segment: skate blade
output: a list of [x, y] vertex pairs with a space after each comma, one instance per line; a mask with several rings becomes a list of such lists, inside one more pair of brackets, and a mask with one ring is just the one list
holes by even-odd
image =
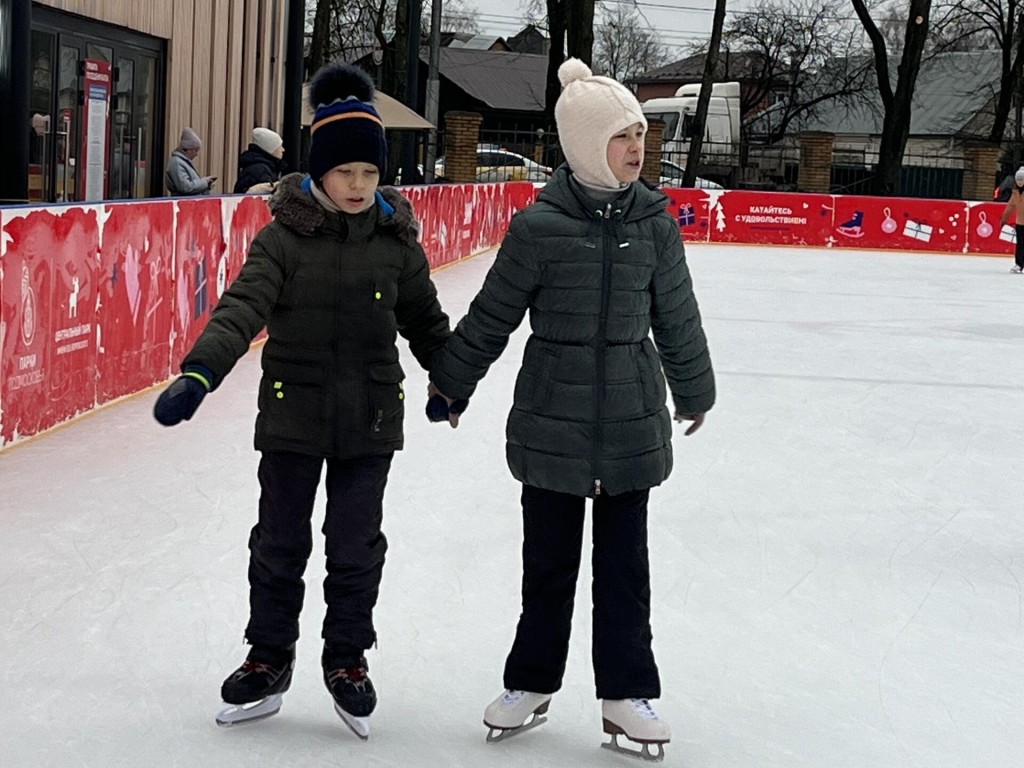
[[218, 726], [226, 727], [267, 718], [277, 713], [281, 709], [282, 694], [274, 694], [256, 702], [239, 705], [231, 705], [220, 711], [216, 717], [216, 722]]
[[335, 711], [352, 732], [364, 741], [368, 740], [370, 733], [370, 716], [361, 717], [355, 716], [348, 713], [335, 703]]
[[[602, 748], [650, 762], [661, 762], [664, 758], [664, 751], [663, 742], [634, 742], [626, 737], [630, 742], [639, 745], [641, 749], [631, 749], [623, 746], [618, 743], [618, 734], [611, 734], [611, 740], [601, 744]], [[656, 747], [657, 752], [652, 752], [651, 747]]]
[[484, 724], [490, 729], [486, 738], [487, 743], [496, 743], [534, 728], [546, 722], [547, 718], [534, 712], [530, 720], [520, 727], [506, 729], [493, 726], [484, 721]]

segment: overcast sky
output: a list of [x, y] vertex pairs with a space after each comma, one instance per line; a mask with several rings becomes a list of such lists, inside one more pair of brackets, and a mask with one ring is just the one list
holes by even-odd
[[[605, 5], [611, 7], [613, 3], [620, 2], [635, 6], [659, 36], [661, 42], [671, 50], [707, 37], [710, 31], [715, 0], [624, 0], [605, 0]], [[479, 12], [479, 23], [482, 31], [504, 36], [511, 35], [522, 29], [524, 14], [522, 0], [466, 0], [466, 6], [475, 6]], [[745, 0], [733, 1], [729, 8], [745, 7], [749, 4]]]

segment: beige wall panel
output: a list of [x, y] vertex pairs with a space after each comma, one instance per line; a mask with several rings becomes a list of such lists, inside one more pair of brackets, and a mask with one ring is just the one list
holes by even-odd
[[272, 116], [271, 92], [272, 42], [272, 26], [273, 22], [271, 10], [272, 0], [259, 0], [259, 20], [257, 62], [258, 79], [256, 85], [256, 100], [255, 123], [262, 125], [267, 124]]
[[[225, 137], [225, 159], [228, 169], [228, 177], [232, 187], [237, 177], [237, 159], [240, 153], [248, 144], [248, 121], [241, 109], [242, 56], [244, 52], [243, 37], [245, 0], [229, 0], [228, 16], [229, 28], [233, 31], [228, 40], [226, 87], [224, 98], [224, 106], [228, 121]], [[222, 188], [228, 192], [226, 183]]]
[[258, 30], [258, 6], [261, 0], [242, 0], [244, 11], [244, 37], [241, 62], [242, 74], [240, 96], [240, 108], [241, 122], [239, 134], [240, 143], [247, 142], [248, 131], [255, 125], [256, 101]]
[[[192, 124], [192, 99], [189, 84], [192, 79], [192, 34], [194, 10], [194, 0], [174, 0], [174, 14], [172, 35], [168, 47], [168, 55], [166, 89], [166, 143], [164, 155], [168, 155], [176, 147], [182, 128]], [[203, 130], [200, 125], [196, 130]]]
[[223, 161], [210, 152], [209, 144], [212, 134], [212, 123], [210, 90], [211, 86], [212, 0], [196, 0], [192, 32], [192, 76], [191, 81], [176, 85], [191, 94], [191, 109], [193, 125], [199, 133], [204, 142], [204, 149], [196, 164], [201, 173], [205, 175], [221, 175], [218, 167]]
[[76, 14], [96, 20], [120, 25], [147, 34], [166, 39], [172, 37], [176, 0], [35, 0], [42, 5]]
[[230, 192], [233, 186], [235, 161], [226, 150], [226, 137], [234, 133], [234, 122], [238, 120], [238, 114], [229, 115], [225, 107], [227, 64], [230, 33], [228, 28], [230, 0], [210, 0], [210, 15], [211, 43], [209, 49], [209, 60], [210, 82], [207, 91], [208, 96], [209, 130], [210, 142], [207, 149], [211, 158], [217, 158], [221, 161], [218, 171], [219, 181], [215, 188], [219, 192]]

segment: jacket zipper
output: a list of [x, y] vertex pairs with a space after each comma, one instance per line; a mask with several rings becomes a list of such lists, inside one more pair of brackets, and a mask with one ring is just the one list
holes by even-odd
[[595, 340], [596, 386], [595, 409], [595, 439], [593, 463], [594, 487], [594, 497], [601, 495], [602, 489], [600, 474], [600, 454], [604, 431], [602, 422], [603, 402], [605, 391], [605, 347], [607, 320], [610, 298], [611, 255], [613, 253], [609, 229], [612, 212], [611, 203], [607, 203], [605, 209], [601, 215], [603, 219], [602, 226], [602, 270], [601, 303], [598, 332]]

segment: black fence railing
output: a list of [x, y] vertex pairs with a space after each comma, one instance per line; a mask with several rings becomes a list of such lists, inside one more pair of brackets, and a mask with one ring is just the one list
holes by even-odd
[[[756, 143], [722, 143], [706, 142], [702, 148], [697, 174], [697, 187], [796, 192], [800, 173], [801, 155], [800, 146], [768, 145]], [[480, 130], [477, 152], [476, 180], [483, 182], [525, 181], [544, 182], [565, 159], [555, 132], [513, 126], [495, 130]], [[963, 195], [964, 174], [971, 168], [961, 152], [954, 145], [944, 153], [905, 153], [896, 195], [955, 200]], [[865, 146], [838, 146], [833, 150], [829, 192], [836, 194], [870, 194], [878, 156]], [[663, 146], [659, 178], [649, 180], [667, 186], [681, 186], [687, 158], [686, 148], [668, 142]], [[438, 131], [434, 182], [445, 183], [445, 135]]]

